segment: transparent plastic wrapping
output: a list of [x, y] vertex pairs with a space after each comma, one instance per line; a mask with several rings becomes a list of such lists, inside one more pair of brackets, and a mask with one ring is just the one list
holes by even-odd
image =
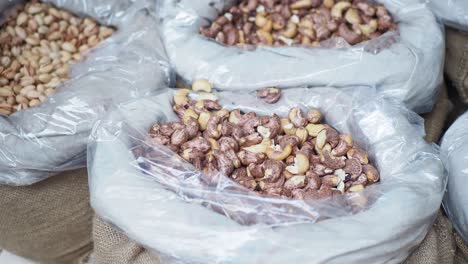
[[468, 1], [464, 0], [419, 0], [423, 3], [426, 3], [433, 12], [439, 17], [443, 20], [446, 25], [456, 28], [461, 30], [468, 31]]
[[324, 114], [327, 123], [343, 133], [351, 133], [356, 142], [368, 152], [381, 174], [381, 182], [370, 186], [361, 193], [349, 194], [317, 201], [289, 200], [261, 196], [250, 193], [223, 176], [214, 185], [203, 184], [203, 174], [164, 147], [152, 145], [149, 157], [134, 150], [140, 146], [146, 145], [148, 129], [156, 122], [164, 123], [178, 120], [171, 107], [174, 90], [160, 90], [157, 95], [123, 104], [109, 113], [105, 119], [99, 121], [92, 133], [88, 147], [88, 169], [90, 180], [91, 204], [98, 214], [124, 231], [133, 239], [160, 255], [164, 263], [258, 263], [267, 261], [271, 263], [401, 263], [425, 236], [440, 206], [446, 184], [446, 174], [436, 146], [427, 144], [423, 139], [424, 134], [422, 118], [404, 108], [389, 104], [372, 89], [363, 87], [341, 88], [292, 88], [283, 90], [283, 97], [277, 104], [269, 105], [258, 99], [253, 91], [221, 91], [217, 93], [220, 104], [229, 109], [239, 109], [265, 115], [275, 113], [285, 117], [291, 107], [317, 108]]
[[468, 111], [451, 126], [444, 136], [442, 141], [441, 148], [442, 154], [445, 159], [444, 162], [449, 172], [448, 185], [443, 204], [444, 208], [452, 222], [456, 230], [464, 240], [468, 244], [468, 195], [466, 191], [468, 183]]
[[[71, 78], [56, 89], [56, 93], [50, 98], [39, 106], [14, 113], [10, 116], [0, 116], [0, 184], [19, 185], [26, 185], [35, 183], [61, 171], [73, 169], [86, 166], [86, 143], [94, 123], [101, 114], [106, 112], [109, 105], [147, 95], [162, 85], [167, 85], [172, 79], [161, 39], [158, 30], [153, 1], [107, 0], [94, 1], [88, 0], [51, 0], [45, 1], [80, 15], [91, 16], [103, 24], [115, 26], [117, 30], [113, 35], [90, 52], [82, 62], [72, 66]], [[9, 5], [22, 3], [20, 1], [11, 1]]]
[[198, 34], [199, 27], [207, 25], [223, 10], [231, 6], [236, 1], [216, 0], [169, 0], [159, 2], [158, 8], [162, 21], [162, 32], [166, 48], [172, 65], [181, 76], [189, 82], [199, 79], [207, 79], [216, 87], [227, 90], [256, 89], [268, 87], [323, 86], [345, 87], [353, 85], [374, 87], [384, 95], [405, 103], [407, 107], [417, 112], [427, 112], [431, 110], [441, 83], [444, 57], [444, 40], [443, 27], [428, 8], [417, 0], [394, 1], [390, 0], [376, 0], [386, 6], [398, 24], [398, 33], [389, 32], [376, 39], [353, 46], [346, 46], [331, 48], [271, 47], [260, 47], [254, 50], [222, 46], [215, 41]]

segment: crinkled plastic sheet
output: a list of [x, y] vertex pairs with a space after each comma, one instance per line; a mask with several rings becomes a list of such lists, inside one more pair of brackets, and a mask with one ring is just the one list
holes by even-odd
[[337, 48], [263, 47], [252, 50], [223, 46], [197, 33], [200, 26], [208, 25], [218, 14], [224, 8], [232, 6], [233, 0], [169, 0], [159, 2], [158, 8], [162, 18], [162, 32], [168, 55], [177, 73], [189, 82], [198, 79], [208, 79], [216, 87], [227, 90], [254, 89], [274, 86], [283, 87], [308, 86], [328, 86], [343, 87], [354, 85], [375, 87], [384, 95], [405, 103], [410, 108], [417, 112], [427, 112], [431, 110], [441, 83], [444, 57], [444, 40], [443, 27], [427, 7], [416, 0], [395, 1], [391, 0], [376, 0], [384, 4], [393, 15], [399, 27], [398, 33], [388, 33], [377, 39], [356, 45]]
[[464, 0], [419, 0], [423, 3], [426, 3], [433, 12], [439, 17], [443, 19], [444, 23], [452, 27], [457, 28], [461, 30], [468, 31], [468, 1]]
[[466, 190], [468, 185], [468, 111], [451, 126], [444, 136], [441, 147], [446, 166], [449, 172], [448, 185], [443, 204], [446, 211], [456, 230], [462, 237], [467, 244], [468, 242], [468, 195]]
[[[10, 116], [0, 116], [0, 184], [19, 185], [28, 185], [39, 181], [59, 172], [86, 166], [86, 143], [94, 122], [112, 104], [147, 95], [162, 85], [167, 85], [172, 79], [161, 39], [157, 27], [157, 22], [152, 1], [108, 0], [93, 1], [89, 0], [51, 0], [45, 1], [78, 14], [94, 17], [101, 23], [114, 26], [118, 29], [113, 35], [91, 51], [84, 61], [72, 67], [71, 79], [60, 86], [54, 95], [40, 106], [17, 112]], [[21, 3], [19, 1], [13, 1], [9, 4]]]
[[[286, 116], [290, 108], [298, 105], [303, 108], [318, 108], [323, 112], [327, 122], [343, 133], [351, 133], [358, 144], [366, 149], [380, 171], [382, 182], [367, 188], [363, 193], [316, 201], [288, 200], [255, 196], [223, 177], [214, 187], [203, 184], [199, 172], [164, 147], [154, 145], [149, 156], [141, 155], [134, 148], [146, 144], [148, 129], [156, 122], [164, 123], [177, 120], [170, 105], [174, 90], [161, 90], [158, 95], [120, 105], [94, 128], [88, 148], [88, 166], [92, 206], [98, 214], [124, 231], [133, 239], [162, 256], [163, 262], [198, 263], [347, 263], [401, 263], [424, 238], [440, 206], [446, 183], [445, 171], [436, 146], [427, 144], [423, 139], [423, 124], [421, 118], [411, 112], [386, 102], [371, 89], [360, 87], [342, 89], [328, 88], [307, 88], [285, 89], [281, 100], [276, 105], [268, 105], [255, 97], [255, 92], [224, 91], [218, 93], [222, 105], [230, 109], [239, 108], [244, 111], [254, 111], [263, 115], [275, 113]], [[363, 210], [356, 210], [355, 202], [365, 198], [370, 202]]]

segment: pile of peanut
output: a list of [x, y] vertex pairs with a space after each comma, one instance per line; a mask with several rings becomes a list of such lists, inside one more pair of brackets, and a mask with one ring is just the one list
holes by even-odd
[[100, 25], [91, 18], [80, 18], [64, 10], [60, 10], [50, 5], [33, 0], [18, 9], [12, 11], [0, 29], [0, 114], [8, 115], [20, 110], [35, 106], [46, 100], [60, 84], [69, 78], [70, 65], [80, 61], [88, 50], [113, 34], [114, 29]]
[[178, 89], [174, 97], [174, 110], [182, 121], [163, 124], [154, 124], [148, 132], [151, 138], [150, 145], [164, 145], [200, 170], [208, 183], [215, 181], [220, 172], [246, 188], [270, 196], [299, 199], [318, 199], [347, 192], [361, 192], [366, 186], [378, 182], [380, 178], [378, 171], [369, 161], [367, 153], [353, 143], [352, 135], [341, 134], [329, 125], [322, 123], [322, 113], [314, 108], [304, 114], [299, 107], [291, 108], [287, 118], [281, 118], [275, 114], [271, 116], [258, 116], [255, 112], [243, 113], [239, 110], [228, 111], [222, 108], [217, 101], [217, 97], [211, 93], [211, 86], [205, 79], [194, 83], [192, 89], [196, 91], [203, 91], [196, 100], [189, 99], [189, 89]]
[[290, 46], [294, 45], [319, 46], [320, 42], [332, 38], [341, 37], [351, 45], [376, 38], [390, 30], [395, 31], [397, 27], [388, 11], [383, 5], [379, 5], [363, 0], [243, 0], [213, 21], [211, 25], [200, 28], [200, 33], [206, 37], [213, 38], [218, 42], [229, 46], [238, 45]]

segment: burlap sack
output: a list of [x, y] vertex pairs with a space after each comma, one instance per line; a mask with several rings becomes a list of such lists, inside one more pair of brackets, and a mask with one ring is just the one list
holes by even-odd
[[0, 186], [0, 247], [15, 254], [41, 263], [52, 264], [80, 264], [84, 262], [92, 249], [92, 219], [93, 213], [89, 203], [88, 177], [86, 169], [66, 172], [33, 185], [24, 187], [18, 187]]
[[445, 123], [448, 115], [452, 107], [452, 104], [448, 97], [446, 84], [444, 84], [437, 101], [432, 112], [424, 115], [423, 116], [425, 120], [426, 141], [436, 143], [438, 142], [442, 135]]
[[446, 51], [445, 72], [448, 78], [451, 82], [457, 89], [461, 100], [466, 104], [468, 104], [468, 34], [454, 29], [446, 28]]
[[454, 234], [456, 245], [457, 245], [457, 249], [456, 251], [454, 264], [467, 264], [468, 262], [468, 247], [457, 233]]
[[94, 254], [94, 264], [160, 264], [158, 257], [151, 255], [148, 251], [131, 240], [122, 233], [107, 223], [97, 216], [95, 216], [93, 223]]

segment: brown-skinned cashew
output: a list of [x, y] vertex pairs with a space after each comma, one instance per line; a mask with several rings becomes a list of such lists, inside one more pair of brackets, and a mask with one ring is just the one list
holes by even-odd
[[306, 176], [302, 175], [297, 175], [288, 179], [284, 184], [284, 189], [289, 191], [297, 189], [301, 189], [305, 187], [307, 183], [307, 179]]
[[362, 167], [362, 171], [365, 175], [369, 183], [375, 183], [379, 181], [380, 180], [380, 176], [378, 171], [374, 166], [370, 165], [363, 165]]
[[342, 135], [340, 135], [340, 140], [337, 146], [332, 150], [331, 154], [334, 156], [339, 157], [344, 155], [352, 148], [353, 144], [353, 140], [351, 136], [352, 135], [346, 134]]
[[315, 173], [311, 171], [308, 171], [306, 175], [307, 181], [308, 183], [306, 187], [308, 189], [315, 190], [319, 190], [319, 189], [322, 184], [321, 178]]
[[210, 142], [204, 138], [202, 137], [198, 137], [194, 139], [193, 139], [182, 144], [181, 147], [183, 150], [188, 149], [196, 149], [204, 153], [210, 150], [211, 146]]
[[240, 151], [237, 155], [243, 165], [247, 166], [252, 163], [258, 164], [262, 163], [265, 159], [265, 154], [261, 153], [255, 153], [247, 151]]
[[234, 170], [235, 169], [233, 161], [225, 154], [223, 153], [218, 153], [220, 152], [216, 153], [215, 152], [215, 156], [217, 161], [217, 166], [220, 172], [221, 172], [226, 175], [231, 175], [231, 174]]
[[242, 147], [248, 147], [259, 144], [260, 143], [264, 140], [263, 139], [259, 134], [260, 133], [254, 133], [242, 138], [240, 138], [239, 142]]
[[306, 118], [303, 114], [301, 109], [299, 107], [295, 107], [291, 109], [288, 115], [289, 119], [293, 125], [297, 128], [306, 126], [308, 122]]
[[219, 127], [218, 126], [221, 120], [221, 118], [216, 116], [213, 116], [208, 120], [206, 129], [203, 134], [205, 138], [214, 138], [216, 139], [220, 137], [221, 136], [221, 132]]
[[276, 149], [271, 147], [271, 146], [266, 149], [266, 153], [269, 159], [275, 160], [279, 161], [284, 160], [290, 155], [292, 151], [292, 147], [289, 145], [288, 145], [283, 149], [278, 150]]
[[344, 160], [339, 158], [336, 158], [330, 155], [331, 154], [327, 151], [324, 151], [321, 155], [321, 161], [326, 167], [334, 170], [344, 168], [345, 166], [346, 165]]
[[152, 145], [166, 145], [170, 143], [170, 138], [166, 136], [158, 134], [152, 136], [149, 142]]
[[189, 140], [189, 136], [186, 130], [185, 129], [175, 130], [171, 137], [171, 144], [176, 145], [180, 145], [184, 143]]
[[362, 167], [359, 161], [355, 159], [347, 159], [345, 162], [345, 166], [343, 169], [345, 172], [355, 177], [361, 175], [362, 171]]
[[223, 137], [219, 139], [218, 142], [220, 145], [220, 150], [223, 151], [224, 151], [230, 148], [237, 152], [239, 151], [239, 145], [237, 140], [231, 137]]
[[250, 178], [251, 177], [259, 179], [264, 177], [264, 168], [262, 164], [258, 164], [252, 163], [248, 165], [247, 170], [247, 174]]
[[229, 122], [223, 122], [222, 126], [221, 127], [221, 131], [222, 135], [227, 137], [231, 136], [235, 138], [237, 140], [241, 140], [243, 133], [241, 127]]
[[322, 113], [318, 110], [316, 109], [312, 109], [307, 112], [307, 116], [306, 117], [309, 123], [314, 124], [315, 124], [319, 123], [322, 119]]
[[262, 98], [265, 103], [269, 104], [273, 104], [279, 101], [281, 97], [281, 90], [277, 88], [263, 88], [265, 89], [258, 90], [257, 93], [257, 97]]
[[343, 23], [339, 26], [338, 31], [338, 35], [340, 36], [347, 41], [350, 45], [354, 45], [358, 43], [362, 40], [361, 35], [358, 34], [349, 29], [347, 25], [344, 23]]
[[272, 26], [274, 30], [281, 30], [285, 28], [287, 23], [286, 19], [280, 14], [278, 13], [273, 13], [271, 17], [272, 22]]
[[296, 147], [300, 143], [300, 139], [296, 136], [286, 135], [279, 138], [278, 142], [280, 146], [282, 149], [286, 148], [286, 146]]
[[280, 177], [284, 167], [282, 162], [273, 160], [266, 160], [263, 164], [264, 169], [264, 173], [263, 177], [265, 182], [270, 183], [277, 182], [277, 181]]
[[249, 135], [254, 133], [257, 132], [256, 129], [258, 126], [262, 125], [262, 122], [260, 118], [256, 117], [255, 117], [246, 121], [244, 125], [242, 127], [242, 131], [244, 135]]
[[348, 151], [347, 154], [348, 159], [357, 159], [361, 164], [365, 165], [369, 163], [368, 157], [367, 153], [363, 150], [359, 148], [355, 147], [354, 147]]

